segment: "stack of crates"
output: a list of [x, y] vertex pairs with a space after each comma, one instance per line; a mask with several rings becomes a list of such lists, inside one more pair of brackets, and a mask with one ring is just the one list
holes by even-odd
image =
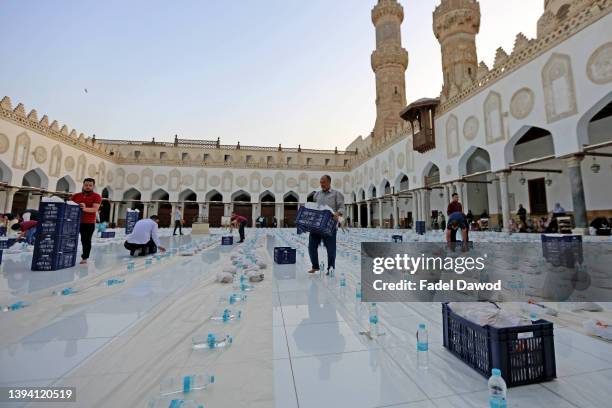
[[233, 236], [222, 236], [222, 240], [221, 244], [224, 245], [233, 245]]
[[125, 232], [126, 236], [132, 233], [133, 230], [136, 223], [139, 219], [139, 214], [141, 214], [137, 211], [127, 211], [126, 215]]
[[583, 257], [582, 236], [578, 235], [546, 234], [541, 235], [542, 250], [544, 258], [554, 266], [564, 266], [568, 268], [574, 268], [576, 264], [583, 264]]
[[416, 233], [420, 235], [424, 235], [426, 231], [425, 221], [416, 221], [415, 224], [415, 229]]
[[0, 238], [0, 265], [2, 262], [3, 250], [6, 249], [10, 248], [11, 246], [15, 244], [16, 240], [15, 238]]
[[32, 261], [31, 269], [35, 271], [50, 271], [73, 267], [76, 261], [81, 213], [81, 208], [77, 205], [72, 205], [62, 202], [41, 202], [39, 209], [39, 221], [37, 227], [35, 244]]

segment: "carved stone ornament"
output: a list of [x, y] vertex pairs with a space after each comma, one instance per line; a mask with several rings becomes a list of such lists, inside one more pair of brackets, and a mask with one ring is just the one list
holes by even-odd
[[64, 165], [65, 169], [70, 172], [71, 171], [74, 169], [75, 165], [75, 161], [73, 157], [72, 156], [68, 156], [65, 160]]
[[511, 99], [510, 106], [510, 111], [513, 117], [517, 119], [523, 119], [527, 117], [532, 111], [534, 106], [534, 93], [531, 89], [527, 88], [523, 88], [514, 93]]
[[10, 144], [9, 140], [7, 136], [3, 134], [0, 134], [0, 153], [4, 153], [7, 152], [10, 146]]
[[212, 175], [209, 180], [209, 184], [213, 187], [217, 187], [220, 185], [220, 181], [221, 181], [219, 176], [215, 175]]
[[273, 183], [273, 179], [270, 177], [264, 177], [262, 181], [262, 186], [263, 184], [264, 188], [268, 188], [272, 187]]
[[184, 175], [181, 180], [182, 184], [186, 186], [190, 186], [192, 185], [194, 181], [194, 177], [191, 175]]
[[163, 174], [159, 174], [155, 176], [154, 181], [157, 186], [161, 186], [166, 185], [167, 181], [167, 176]]
[[244, 176], [240, 176], [236, 178], [236, 185], [241, 188], [243, 188], [247, 185], [248, 181], [246, 177]]
[[464, 124], [463, 131], [464, 138], [469, 141], [474, 140], [477, 136], [479, 128], [479, 123], [478, 119], [474, 116], [469, 116], [466, 120]]
[[590, 57], [587, 64], [587, 74], [589, 78], [593, 83], [602, 85], [612, 82], [612, 42], [608, 42], [596, 49]]
[[139, 180], [139, 176], [138, 175], [134, 173], [129, 173], [126, 179], [128, 185], [133, 186], [137, 184]]
[[39, 164], [43, 164], [47, 159], [47, 152], [45, 148], [41, 146], [39, 146], [34, 149], [34, 153], [33, 151], [35, 161]]

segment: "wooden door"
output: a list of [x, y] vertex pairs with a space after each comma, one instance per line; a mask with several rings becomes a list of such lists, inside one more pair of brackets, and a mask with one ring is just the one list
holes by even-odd
[[209, 206], [209, 214], [208, 221], [210, 227], [221, 227], [221, 220], [224, 213], [224, 205], [221, 203], [216, 204], [212, 203]]
[[294, 228], [295, 226], [295, 222], [297, 214], [298, 207], [297, 203], [293, 204], [289, 204], [285, 203], [284, 206], [284, 226], [290, 228]]
[[167, 203], [159, 203], [158, 212], [159, 222], [158, 226], [161, 228], [166, 228], [171, 227], [171, 218], [172, 208], [171, 204]]
[[25, 210], [27, 206], [28, 198], [28, 192], [22, 191], [17, 191], [14, 196], [13, 201], [11, 212], [13, 214], [16, 216]]
[[540, 178], [536, 179], [528, 180], [528, 186], [530, 209], [531, 214], [541, 215], [543, 214], [547, 214], [548, 211], [547, 206], [546, 187], [544, 178]]
[[246, 218], [247, 220], [247, 227], [253, 226], [252, 221], [252, 205], [250, 204], [234, 204], [233, 209], [235, 213]]
[[265, 218], [266, 222], [266, 227], [271, 228], [273, 224], [273, 220], [275, 213], [275, 206], [273, 203], [270, 205], [262, 204], [261, 209], [261, 215]]
[[195, 203], [185, 203], [185, 206], [183, 214], [183, 218], [185, 222], [184, 225], [186, 227], [191, 227], [195, 219], [198, 217], [199, 213], [199, 205]]

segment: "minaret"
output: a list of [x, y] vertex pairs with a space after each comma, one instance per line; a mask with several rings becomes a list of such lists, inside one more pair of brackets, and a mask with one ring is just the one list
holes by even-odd
[[475, 38], [479, 31], [480, 23], [480, 8], [477, 0], [443, 0], [433, 13], [433, 31], [441, 46], [443, 77], [443, 87], [441, 95], [442, 102], [449, 98], [454, 96], [462, 90], [470, 86], [476, 80], [478, 65]]
[[376, 30], [376, 49], [371, 56], [371, 63], [376, 79], [376, 98], [377, 116], [374, 131], [374, 142], [382, 141], [386, 134], [395, 129], [402, 120], [398, 114], [406, 107], [405, 80], [405, 74], [408, 64], [408, 54], [401, 44], [401, 34], [400, 27], [404, 17], [403, 8], [396, 0], [378, 0], [378, 4], [371, 10], [372, 21]]

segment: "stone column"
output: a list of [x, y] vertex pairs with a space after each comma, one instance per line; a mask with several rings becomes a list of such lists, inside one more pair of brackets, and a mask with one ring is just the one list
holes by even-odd
[[[207, 209], [208, 208], [206, 203], [200, 203], [199, 206], [199, 217], [204, 217], [208, 218]], [[201, 220], [202, 220], [202, 218], [198, 218]]]
[[508, 173], [504, 172], [497, 173], [499, 179], [500, 195], [501, 200], [502, 214], [501, 213], [502, 219], [503, 231], [508, 232], [509, 230], [511, 216], [510, 215], [509, 193], [508, 184]]
[[15, 193], [19, 190], [17, 188], [11, 187], [13, 188], [8, 188], [6, 191], [6, 197], [4, 207], [4, 213], [10, 213], [12, 209], [14, 197]]
[[[442, 209], [442, 211], [446, 212], [447, 207], [450, 202], [450, 190], [448, 185], [446, 184], [445, 183], [443, 192], [444, 196], [443, 195], [444, 202], [444, 206]], [[445, 216], [446, 218], [446, 213]]]
[[423, 205], [424, 219], [427, 231], [431, 229], [431, 209], [430, 211], [431, 203], [431, 190], [425, 189], [423, 191]]
[[356, 205], [356, 210], [355, 219], [354, 221], [358, 229], [359, 228], [361, 227], [360, 222], [360, 211], [361, 205], [362, 204], [358, 203]]
[[394, 221], [393, 219], [394, 224], [391, 228], [398, 229], [400, 228], [399, 216], [399, 212], [398, 199], [395, 195], [392, 197], [393, 215]]
[[571, 189], [573, 209], [575, 229], [575, 233], [586, 235], [589, 235], [589, 228], [587, 216], [587, 211], [585, 199], [583, 181], [581, 171], [582, 156], [574, 156], [567, 159], [566, 160], [569, 176]]
[[423, 190], [418, 190], [419, 204], [419, 221], [425, 221], [425, 217], [424, 198], [424, 194]]
[[233, 209], [233, 204], [231, 203], [224, 203], [224, 216], [227, 217], [231, 216], [231, 213]]
[[149, 207], [150, 203], [148, 202], [143, 202], [143, 214], [142, 218], [144, 219], [149, 217]]
[[411, 197], [412, 203], [412, 205], [413, 229], [416, 224], [414, 223], [417, 221], [418, 217], [418, 194], [417, 190], [413, 190], [412, 193], [412, 199]]
[[379, 227], [382, 228], [384, 227], [384, 223], [383, 204], [383, 199], [379, 198], [377, 201], [378, 205], [378, 213], [379, 223]]
[[174, 227], [175, 219], [175, 212], [177, 207], [177, 203], [172, 203], [171, 206], [171, 220], [170, 227], [172, 228]]
[[119, 202], [115, 202], [114, 205], [115, 207], [113, 219], [113, 222], [117, 225], [119, 217], [120, 214], [119, 214], [121, 207], [121, 203]]
[[276, 203], [276, 208], [277, 228], [282, 228], [284, 224], [284, 203]]
[[367, 228], [371, 228], [372, 227], [371, 212], [371, 203], [370, 201], [366, 201], [367, 210], [366, 214]]

